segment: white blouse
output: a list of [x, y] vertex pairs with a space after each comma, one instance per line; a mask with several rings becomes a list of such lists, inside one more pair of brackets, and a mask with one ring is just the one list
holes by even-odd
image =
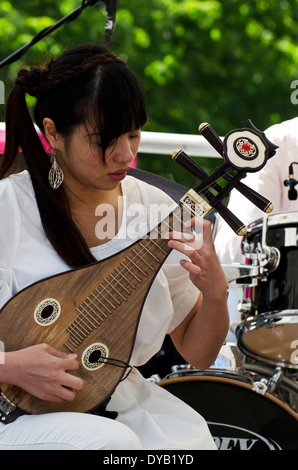
[[[48, 240], [43, 230], [30, 177], [27, 171], [5, 178], [0, 183], [0, 307], [19, 291], [34, 282], [52, 275], [69, 270], [69, 266], [60, 258]], [[216, 449], [205, 420], [194, 410], [161, 387], [143, 378], [135, 368], [124, 381], [120, 382], [112, 396], [108, 409], [118, 412], [118, 420], [130, 427], [139, 437], [145, 449]], [[181, 256], [178, 252], [172, 251], [155, 279], [145, 302], [138, 328], [130, 364], [134, 366], [143, 365], [160, 350], [165, 336], [176, 328], [188, 314], [197, 300], [199, 292], [189, 279], [188, 273], [178, 264]], [[90, 249], [98, 261], [118, 252], [132, 243], [135, 233], [144, 235], [150, 228], [151, 213], [152, 207], [160, 207], [168, 213], [173, 210], [176, 204], [162, 191], [128, 175], [122, 182], [123, 202], [124, 206], [122, 222], [117, 235], [107, 243]], [[142, 215], [136, 215], [139, 209]], [[152, 227], [156, 225], [154, 220]]]

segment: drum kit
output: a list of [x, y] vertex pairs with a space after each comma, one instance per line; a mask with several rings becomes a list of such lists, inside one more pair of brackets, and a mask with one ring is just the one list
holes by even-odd
[[[245, 264], [223, 265], [230, 291], [234, 287], [241, 288], [242, 296], [238, 304], [240, 321], [234, 329], [236, 342], [228, 342], [223, 345], [215, 362], [208, 370], [200, 371], [188, 364], [184, 364], [182, 358], [178, 356], [178, 363], [169, 365], [174, 356], [172, 345], [166, 344], [152, 365], [158, 369], [147, 379], [154, 381], [181, 399], [196, 410], [206, 419], [218, 450], [298, 450], [298, 231], [298, 212], [289, 212], [266, 215], [247, 226], [247, 232], [242, 241], [242, 252], [245, 257]], [[165, 361], [171, 371], [161, 378], [158, 368], [164, 372]]]

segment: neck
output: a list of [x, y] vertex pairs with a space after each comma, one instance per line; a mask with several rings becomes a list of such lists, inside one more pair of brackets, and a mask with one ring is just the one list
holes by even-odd
[[71, 191], [65, 188], [69, 204], [72, 217], [79, 230], [90, 248], [107, 242], [113, 238], [118, 232], [121, 223], [123, 211], [122, 200], [122, 192], [120, 184], [115, 190], [103, 191], [105, 190], [87, 190], [80, 193]]

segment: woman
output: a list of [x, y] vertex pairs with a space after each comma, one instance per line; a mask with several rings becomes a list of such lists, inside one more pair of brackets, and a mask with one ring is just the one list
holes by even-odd
[[[147, 119], [142, 91], [134, 75], [122, 60], [100, 46], [82, 45], [65, 52], [45, 68], [37, 67], [20, 71], [7, 103], [6, 114], [6, 145], [0, 175], [3, 179], [0, 183], [0, 247], [0, 300], [2, 305], [19, 290], [47, 276], [89, 264], [122, 250], [134, 241], [127, 234], [129, 208], [136, 203], [144, 206], [143, 222], [149, 222], [150, 204], [173, 204], [170, 198], [161, 191], [126, 175], [139, 146], [141, 129]], [[117, 412], [116, 420], [94, 414], [65, 412], [21, 416], [9, 424], [0, 424], [0, 449], [216, 449], [204, 418], [160, 387], [146, 380], [134, 369], [117, 387], [108, 403], [107, 410]], [[135, 367], [144, 364], [160, 349], [166, 333], [170, 333], [175, 345], [186, 361], [197, 367], [206, 368], [212, 364], [224, 339], [228, 324], [226, 300], [226, 280], [214, 251], [210, 225], [204, 221], [203, 245], [198, 249], [188, 247], [184, 242], [195, 243], [192, 234], [169, 233], [169, 245], [173, 250], [155, 279], [143, 309], [130, 364]], [[70, 372], [78, 369], [79, 361], [75, 354], [64, 354], [48, 345], [38, 344], [19, 351], [6, 351], [4, 364], [0, 365], [0, 382], [16, 385], [39, 399], [57, 402], [73, 400], [77, 390], [85, 386], [82, 379]], [[51, 161], [40, 142], [27, 109], [25, 98], [26, 92], [37, 98], [34, 114], [36, 123], [53, 149]], [[99, 208], [109, 207], [115, 233], [103, 233], [100, 228]], [[20, 146], [29, 171], [6, 177], [14, 162]]]

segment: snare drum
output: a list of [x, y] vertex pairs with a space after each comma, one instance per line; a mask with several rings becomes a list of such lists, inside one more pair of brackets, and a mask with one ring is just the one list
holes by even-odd
[[272, 365], [293, 369], [298, 369], [298, 310], [285, 310], [285, 311], [269, 313], [263, 313], [247, 319], [237, 326], [236, 333], [239, 348], [244, 354], [261, 362]]
[[220, 374], [209, 370], [198, 375], [191, 375], [179, 377], [175, 374], [160, 382], [159, 385], [166, 389], [200, 413], [207, 422], [216, 445], [219, 450], [248, 450], [252, 451], [263, 450], [298, 450], [298, 414], [278, 399], [270, 394], [261, 395], [255, 392], [248, 377], [240, 374], [233, 374], [220, 371]]

